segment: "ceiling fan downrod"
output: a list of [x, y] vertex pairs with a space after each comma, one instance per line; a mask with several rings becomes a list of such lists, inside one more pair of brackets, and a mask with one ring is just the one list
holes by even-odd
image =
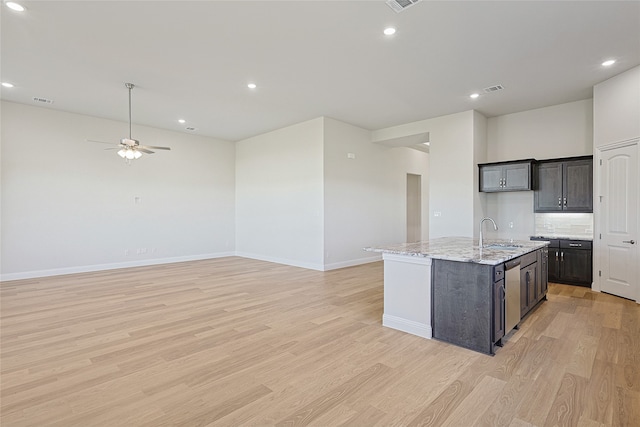
[[132, 137], [132, 115], [131, 110], [132, 112], [131, 99], [131, 92], [135, 85], [131, 83], [125, 83], [125, 87], [126, 86], [128, 90], [129, 100], [129, 138], [131, 141]]

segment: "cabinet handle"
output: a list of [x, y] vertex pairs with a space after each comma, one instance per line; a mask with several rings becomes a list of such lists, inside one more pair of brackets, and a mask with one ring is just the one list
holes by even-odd
[[582, 245], [583, 244], [570, 243], [569, 246], [572, 247], [581, 247]]
[[564, 257], [564, 253], [562, 250], [561, 255], [561, 260], [563, 263]]
[[556, 263], [559, 259], [559, 251], [557, 250], [556, 249], [555, 253]]
[[559, 207], [563, 205], [562, 204], [561, 197], [559, 197], [558, 200], [558, 205]]
[[567, 206], [567, 199], [565, 196], [564, 201], [564, 206]]
[[628, 241], [623, 241], [623, 243], [626, 243], [635, 244], [635, 241], [634, 240], [630, 240]]

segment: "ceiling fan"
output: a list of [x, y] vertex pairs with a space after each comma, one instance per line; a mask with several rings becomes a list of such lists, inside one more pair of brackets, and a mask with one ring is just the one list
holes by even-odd
[[[129, 163], [132, 160], [140, 158], [142, 153], [151, 154], [155, 153], [150, 149], [161, 150], [170, 150], [170, 147], [152, 146], [148, 146], [140, 145], [138, 140], [132, 138], [131, 133], [131, 92], [135, 85], [131, 83], [125, 83], [125, 87], [128, 89], [129, 95], [129, 137], [121, 139], [119, 144], [114, 147], [105, 149], [108, 150], [118, 149], [117, 154]], [[107, 144], [113, 144], [108, 142], [92, 140], [87, 139], [88, 142], [93, 142]]]

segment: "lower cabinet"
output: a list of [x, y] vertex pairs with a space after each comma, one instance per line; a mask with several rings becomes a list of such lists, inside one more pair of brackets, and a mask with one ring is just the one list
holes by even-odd
[[563, 241], [560, 241], [560, 279], [568, 283], [591, 287], [592, 281], [592, 257], [591, 242]]
[[496, 267], [494, 273], [493, 300], [493, 320], [494, 334], [492, 339], [494, 343], [498, 342], [505, 334], [506, 313], [505, 312], [505, 300], [506, 294], [505, 289], [504, 268], [504, 264]]
[[[488, 354], [494, 354], [496, 346], [502, 345], [502, 338], [511, 331], [506, 330], [506, 312], [505, 265], [501, 264], [493, 266], [473, 263], [434, 259], [432, 266], [432, 319], [433, 337], [460, 346]], [[520, 308], [516, 297], [515, 310], [521, 309], [519, 319], [523, 317], [543, 299], [547, 292], [546, 275], [540, 271], [546, 263], [546, 249], [541, 249], [522, 256], [520, 275]], [[514, 284], [518, 285], [516, 277]]]
[[501, 338], [495, 338], [495, 333], [504, 334], [504, 303], [499, 283], [501, 279], [496, 280], [496, 267], [503, 269], [503, 265], [495, 266], [481, 264], [434, 259], [432, 266], [432, 325], [434, 338], [487, 354], [494, 354], [495, 344]]
[[551, 242], [548, 248], [548, 261], [546, 270], [548, 277], [548, 281], [559, 283], [590, 287], [593, 280], [592, 273], [592, 241], [582, 240], [548, 239], [535, 237], [531, 240], [547, 240]]
[[548, 255], [548, 250], [546, 247], [521, 257], [520, 284], [520, 301], [521, 319], [536, 306], [540, 301], [546, 298], [548, 287], [548, 266], [549, 262]]

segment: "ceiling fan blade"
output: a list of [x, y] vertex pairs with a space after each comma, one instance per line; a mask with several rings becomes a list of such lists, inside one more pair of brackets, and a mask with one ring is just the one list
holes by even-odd
[[152, 146], [144, 145], [146, 146], [141, 146], [139, 147], [143, 147], [148, 149], [150, 148], [153, 149], [166, 150], [170, 150], [172, 149], [168, 147]]
[[122, 147], [116, 146], [114, 147], [106, 148], [103, 150], [117, 150], [121, 148]]
[[138, 151], [149, 154], [153, 154], [154, 152], [147, 149], [143, 147], [139, 146], [137, 147], [136, 147]]
[[114, 143], [110, 142], [100, 141], [96, 140], [86, 139], [85, 142], [89, 142], [98, 143], [114, 145]]

